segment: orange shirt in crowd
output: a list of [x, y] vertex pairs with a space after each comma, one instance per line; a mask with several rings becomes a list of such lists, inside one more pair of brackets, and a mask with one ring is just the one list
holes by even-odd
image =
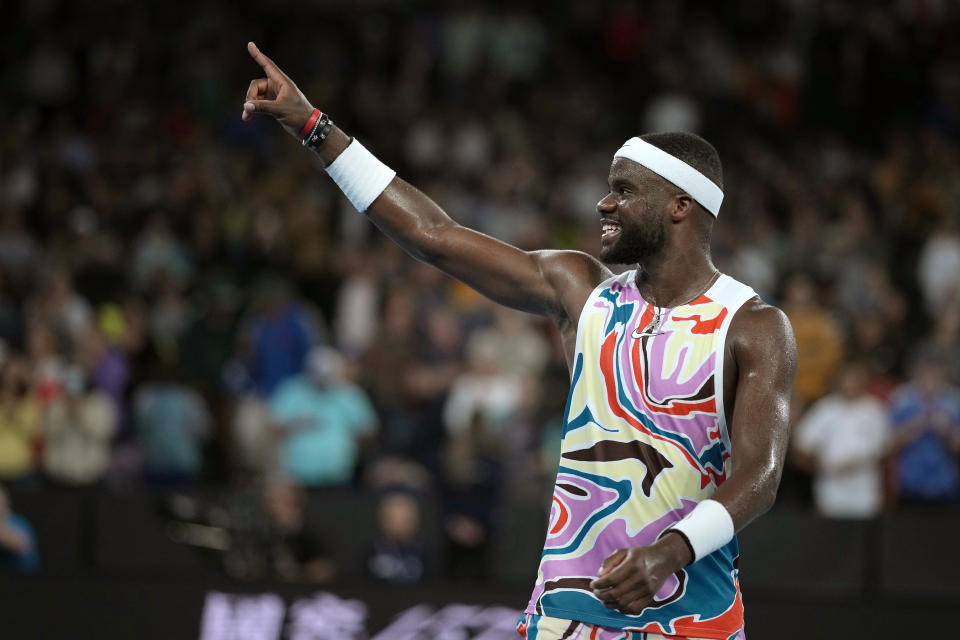
[[798, 349], [798, 365], [794, 388], [795, 397], [805, 406], [821, 397], [829, 390], [833, 377], [842, 358], [842, 338], [839, 330], [830, 314], [819, 308], [789, 309], [785, 311], [793, 327]]

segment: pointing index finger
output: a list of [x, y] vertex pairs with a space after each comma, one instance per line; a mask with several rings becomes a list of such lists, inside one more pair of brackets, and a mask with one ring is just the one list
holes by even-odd
[[277, 80], [284, 79], [286, 76], [276, 65], [271, 59], [261, 52], [254, 42], [250, 41], [247, 46], [248, 51], [253, 59], [263, 68], [269, 78]]

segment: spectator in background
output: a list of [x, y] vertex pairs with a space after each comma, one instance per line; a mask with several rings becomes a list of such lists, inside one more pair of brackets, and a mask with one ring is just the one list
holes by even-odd
[[[535, 414], [542, 403], [540, 381], [550, 353], [546, 340], [528, 324], [525, 315], [505, 309], [495, 327], [477, 330], [467, 345], [466, 369], [454, 379], [447, 398], [443, 415], [447, 447], [470, 459], [489, 454], [501, 464], [504, 482], [521, 482], [523, 489], [511, 493], [511, 498], [521, 498], [524, 489], [529, 488], [530, 468], [525, 454], [533, 445], [538, 418]], [[471, 428], [482, 424], [483, 434], [471, 433]], [[513, 346], [516, 350], [508, 354], [503, 348]], [[522, 354], [531, 356], [524, 361]]]
[[185, 330], [189, 317], [189, 306], [183, 290], [183, 286], [177, 283], [171, 278], [165, 278], [154, 286], [148, 327], [151, 337], [165, 353], [173, 353], [175, 345]]
[[[433, 472], [439, 472], [439, 454], [444, 438], [442, 414], [447, 392], [460, 369], [462, 333], [458, 317], [446, 309], [429, 309], [421, 319], [415, 289], [398, 286], [388, 294], [384, 307], [380, 332], [368, 353], [365, 369], [367, 374], [366, 383], [382, 416], [383, 434], [379, 444], [381, 454], [412, 460]], [[417, 332], [418, 325], [424, 327], [423, 335]]]
[[190, 318], [177, 343], [178, 360], [189, 374], [191, 386], [206, 400], [214, 418], [216, 432], [210, 462], [219, 476], [223, 477], [244, 466], [244, 461], [231, 456], [230, 445], [239, 441], [234, 431], [238, 419], [237, 399], [232, 392], [246, 392], [246, 398], [262, 404], [263, 400], [251, 392], [243, 365], [233, 359], [239, 331], [241, 295], [232, 278], [222, 272], [215, 272], [192, 297]]
[[133, 249], [131, 271], [134, 286], [141, 291], [155, 291], [159, 285], [175, 286], [187, 282], [192, 273], [192, 266], [189, 256], [182, 244], [172, 232], [167, 215], [160, 211], [150, 216]]
[[333, 319], [333, 323], [336, 346], [350, 359], [356, 359], [365, 354], [376, 337], [379, 326], [379, 283], [378, 279], [381, 261], [375, 251], [358, 250], [345, 252], [343, 269], [347, 273], [338, 293], [336, 305], [337, 312]]
[[[414, 402], [416, 427], [415, 437], [420, 448], [425, 449], [420, 455], [435, 455], [441, 450], [445, 438], [443, 412], [451, 386], [462, 370], [464, 334], [460, 319], [451, 309], [440, 306], [432, 306], [426, 310], [421, 320], [423, 331], [417, 344], [413, 360], [402, 374], [407, 389]], [[423, 460], [428, 466], [435, 465], [435, 461]]]
[[282, 434], [277, 434], [267, 401], [253, 394], [247, 394], [233, 401], [229, 456], [235, 470], [257, 477], [262, 477], [274, 471], [278, 465], [277, 436]]
[[890, 429], [886, 409], [880, 401], [867, 393], [869, 374], [866, 365], [854, 362], [844, 365], [838, 374], [834, 392], [815, 402], [796, 427], [794, 438], [794, 453], [798, 462], [813, 473], [815, 504], [820, 515], [833, 518], [869, 518], [877, 516], [884, 506], [883, 461], [890, 445]]
[[27, 353], [26, 360], [30, 367], [30, 382], [37, 399], [42, 407], [52, 401], [62, 393], [63, 376], [66, 368], [66, 364], [61, 352], [63, 345], [59, 343], [57, 336], [45, 320], [35, 320], [29, 325], [27, 337]]
[[[316, 88], [332, 102], [354, 105], [357, 129], [439, 201], [448, 202], [459, 221], [530, 249], [548, 246], [598, 251], [595, 205], [610, 158], [594, 152], [641, 122], [702, 127], [727, 154], [726, 225], [718, 226], [714, 249], [718, 268], [743, 279], [764, 297], [790, 289], [783, 276], [801, 268], [832, 279], [830, 297], [806, 283], [787, 305], [801, 347], [796, 408], [823, 395], [840, 358], [835, 318], [849, 332], [846, 352], [874, 369], [873, 394], [887, 394], [904, 378], [906, 357], [925, 334], [960, 385], [956, 300], [960, 258], [956, 213], [960, 182], [955, 1], [872, 3], [866, 24], [839, 2], [758, 3], [759, 11], [732, 12], [722, 3], [702, 3], [685, 20], [669, 0], [647, 3], [567, 3], [548, 18], [518, 7], [478, 3], [411, 11], [404, 3], [384, 4], [377, 21], [346, 21], [332, 28], [314, 53], [352, 68], [355, 82], [333, 75]], [[490, 344], [500, 373], [523, 374], [553, 385], [535, 397], [552, 466], [569, 378], [562, 358], [557, 373], [541, 374], [538, 327], [505, 310], [495, 319], [432, 268], [411, 261], [372, 231], [328, 182], [316, 179], [310, 154], [294, 154], [279, 172], [261, 160], [293, 149], [259, 127], [239, 127], [223, 82], [249, 63], [228, 46], [250, 31], [249, 16], [240, 10], [169, 25], [175, 34], [187, 29], [202, 50], [202, 65], [192, 64], [196, 47], [164, 48], [159, 30], [143, 29], [167, 15], [159, 3], [59, 3], [0, 3], [6, 58], [26, 61], [26, 74], [0, 74], [8, 95], [0, 151], [0, 333], [28, 373], [22, 415], [0, 385], [0, 467], [33, 468], [42, 408], [65, 402], [67, 363], [75, 362], [117, 403], [120, 431], [111, 462], [127, 479], [140, 471], [132, 431], [130, 381], [152, 381], [156, 343], [190, 375], [177, 389], [199, 391], [223, 428], [235, 421], [250, 425], [245, 462], [255, 474], [269, 468], [271, 430], [266, 397], [290, 376], [299, 374], [317, 334], [312, 315], [282, 283], [253, 286], [264, 269], [294, 279], [333, 321], [335, 344], [357, 367], [382, 422], [381, 451], [395, 455], [391, 473], [443, 476], [440, 454], [449, 436], [440, 417], [451, 384], [460, 374], [460, 345]], [[643, 80], [624, 87], [624, 108], [595, 99], [605, 86], [639, 69]], [[268, 32], [280, 33], [287, 13], [266, 11], [255, 17]], [[324, 3], [305, 3], [304, 16], [330, 15]], [[198, 456], [204, 438], [186, 433], [187, 448]], [[190, 60], [192, 83], [174, 73]], [[290, 33], [284, 40], [295, 51], [304, 34]], [[214, 440], [214, 446], [241, 441], [240, 433]], [[179, 95], [173, 103], [152, 99], [159, 92]], [[34, 423], [32, 437], [10, 425]], [[566, 122], [565, 135], [554, 135], [557, 121]], [[290, 57], [309, 67], [310, 54]]]
[[246, 580], [277, 578], [285, 581], [321, 583], [333, 579], [336, 569], [326, 550], [320, 521], [308, 509], [307, 495], [300, 486], [281, 476], [273, 476], [262, 482], [257, 481], [252, 491], [235, 491], [219, 494], [221, 499], [209, 502], [181, 495], [167, 499], [165, 506], [173, 520], [167, 525], [177, 541], [223, 551], [222, 562], [226, 571], [232, 578]]
[[420, 505], [415, 495], [408, 489], [393, 488], [385, 491], [380, 497], [377, 509], [377, 519], [378, 531], [366, 558], [366, 567], [368, 574], [379, 580], [394, 584], [411, 584], [419, 582], [424, 576], [426, 565], [425, 545], [422, 536], [422, 527]]
[[484, 412], [478, 411], [472, 415], [469, 423], [463, 431], [450, 439], [445, 449], [444, 472], [442, 481], [443, 497], [443, 527], [447, 544], [447, 575], [453, 579], [484, 580], [490, 575], [489, 557], [494, 526], [494, 516], [500, 495], [502, 435], [486, 423]]
[[34, 237], [23, 225], [23, 215], [20, 209], [12, 207], [0, 209], [0, 265], [15, 287], [19, 283], [31, 281], [32, 272], [41, 254], [41, 248]]
[[483, 422], [494, 434], [503, 435], [519, 408], [522, 400], [530, 385], [530, 379], [524, 376], [501, 373], [496, 344], [490, 340], [472, 342], [468, 348], [466, 369], [454, 379], [444, 407], [443, 418], [448, 439], [456, 438], [466, 433], [474, 422], [476, 414], [480, 414]]
[[279, 478], [272, 478], [264, 488], [263, 497], [267, 518], [267, 542], [265, 552], [271, 562], [274, 573], [283, 580], [320, 583], [329, 581], [335, 576], [335, 566], [328, 556], [322, 539], [313, 523], [309, 522], [306, 513], [306, 498], [302, 489], [289, 481]]
[[[834, 295], [834, 307], [848, 330], [846, 349], [847, 356], [870, 364], [876, 372], [887, 376], [901, 368], [906, 343], [911, 337], [901, 329], [907, 317], [909, 308], [902, 294], [891, 282], [886, 265], [872, 260], [850, 260], [839, 265]], [[860, 245], [865, 244], [860, 236], [855, 239]]]
[[948, 384], [946, 366], [940, 354], [927, 353], [919, 356], [913, 368], [911, 380], [896, 391], [891, 401], [891, 415], [895, 430], [895, 446], [898, 452], [900, 499], [907, 502], [928, 504], [952, 502], [960, 498], [960, 465], [957, 458], [960, 453], [960, 390]]
[[180, 357], [191, 376], [204, 390], [221, 390], [225, 384], [225, 366], [231, 358], [235, 347], [238, 328], [238, 312], [241, 302], [241, 293], [228, 274], [218, 273], [211, 277], [197, 298], [192, 319], [180, 339], [179, 348]]
[[852, 323], [846, 347], [848, 359], [862, 362], [870, 368], [872, 376], [868, 391], [885, 402], [899, 383], [895, 373], [901, 358], [902, 336], [893, 335], [902, 333], [897, 326], [887, 324], [878, 314], [864, 313], [852, 319]]
[[92, 327], [93, 315], [88, 301], [75, 290], [70, 272], [64, 267], [55, 267], [43, 273], [39, 293], [28, 304], [29, 313], [34, 318], [39, 318], [49, 325], [56, 337], [63, 341], [77, 340]]
[[91, 485], [101, 479], [108, 467], [110, 460], [110, 441], [117, 429], [117, 413], [110, 397], [100, 391], [90, 388], [84, 371], [78, 367], [71, 367], [66, 373], [64, 380], [64, 394], [49, 405], [44, 416], [44, 435], [43, 465], [46, 473], [55, 480], [70, 485]]
[[411, 289], [402, 286], [391, 289], [387, 294], [380, 324], [381, 328], [375, 336], [364, 363], [364, 387], [369, 389], [374, 403], [379, 411], [383, 432], [380, 439], [380, 448], [385, 454], [415, 458], [419, 455], [430, 455], [427, 438], [421, 434], [420, 424], [417, 418], [417, 399], [405, 373], [414, 363], [415, 333], [415, 298]]
[[39, 405], [29, 386], [25, 364], [21, 358], [13, 355], [7, 355], [0, 369], [0, 479], [6, 482], [29, 479], [34, 470], [34, 443], [41, 435]]
[[125, 408], [127, 387], [130, 375], [130, 365], [126, 354], [117, 346], [109, 342], [100, 328], [93, 328], [83, 335], [76, 346], [76, 361], [90, 381], [93, 388], [104, 393], [113, 405], [114, 422], [118, 428], [124, 417], [123, 413]]
[[814, 282], [806, 274], [794, 274], [786, 284], [783, 309], [792, 324], [798, 347], [798, 363], [794, 391], [798, 403], [797, 410], [801, 411], [812, 402], [824, 395], [842, 358], [842, 337], [831, 315], [819, 302]]
[[338, 352], [330, 347], [322, 346], [313, 349], [307, 359], [307, 373], [293, 377], [280, 384], [270, 398], [269, 409], [281, 440], [279, 447], [279, 464], [284, 474], [307, 486], [336, 486], [349, 484], [354, 476], [363, 444], [375, 435], [377, 428], [376, 413], [366, 393], [359, 387], [347, 380], [344, 375], [344, 361]]
[[39, 557], [32, 528], [24, 518], [11, 510], [9, 498], [4, 488], [0, 485], [0, 569], [11, 569], [17, 572], [35, 572], [39, 566]]
[[466, 345], [467, 359], [471, 358], [473, 354], [483, 352], [487, 355], [493, 373], [509, 376], [536, 378], [541, 375], [550, 357], [550, 345], [542, 333], [533, 325], [532, 316], [497, 305], [489, 305], [493, 316], [492, 326], [479, 328], [473, 332]]
[[943, 215], [938, 226], [928, 237], [922, 249], [919, 259], [917, 276], [923, 293], [928, 313], [933, 317], [937, 317], [943, 307], [960, 299], [960, 234], [953, 216]]
[[287, 282], [273, 278], [264, 278], [257, 286], [254, 294], [253, 311], [246, 336], [250, 376], [256, 390], [267, 397], [287, 378], [299, 374], [303, 371], [306, 357], [311, 348], [317, 341], [317, 329], [305, 309], [294, 301], [292, 290]]
[[154, 375], [136, 390], [133, 400], [133, 414], [134, 428], [143, 458], [143, 470], [145, 479], [149, 482], [161, 485], [177, 485], [188, 484], [197, 478], [202, 470], [203, 456], [203, 446], [210, 436], [212, 429], [210, 413], [202, 397], [183, 382], [183, 378], [172, 364], [157, 364]]

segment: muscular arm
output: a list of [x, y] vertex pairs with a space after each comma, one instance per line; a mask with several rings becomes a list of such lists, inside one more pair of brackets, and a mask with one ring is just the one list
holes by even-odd
[[[549, 316], [562, 323], [578, 313], [590, 291], [610, 273], [601, 264], [586, 254], [569, 251], [548, 251], [526, 252], [456, 223], [433, 200], [397, 176], [366, 212], [371, 221], [412, 256], [436, 267], [499, 303], [517, 309]], [[244, 119], [254, 113], [265, 113], [272, 116], [291, 134], [296, 135], [313, 111], [313, 107], [292, 81], [250, 42], [248, 48], [252, 57], [261, 65], [267, 77], [251, 81], [244, 105]], [[327, 166], [349, 145], [351, 138], [335, 126], [317, 151]]]
[[737, 532], [773, 505], [781, 476], [783, 463], [789, 440], [790, 399], [797, 359], [795, 342], [789, 321], [779, 309], [755, 300], [745, 304], [732, 321], [728, 336], [737, 369], [737, 383], [733, 415], [730, 424], [732, 470], [729, 478], [718, 488], [713, 497], [729, 511]]

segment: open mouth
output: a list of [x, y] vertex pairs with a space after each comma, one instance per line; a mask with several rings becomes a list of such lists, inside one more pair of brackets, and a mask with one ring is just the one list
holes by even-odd
[[608, 220], [603, 220], [601, 223], [601, 240], [604, 241], [612, 239], [621, 232], [621, 227], [618, 223]]

